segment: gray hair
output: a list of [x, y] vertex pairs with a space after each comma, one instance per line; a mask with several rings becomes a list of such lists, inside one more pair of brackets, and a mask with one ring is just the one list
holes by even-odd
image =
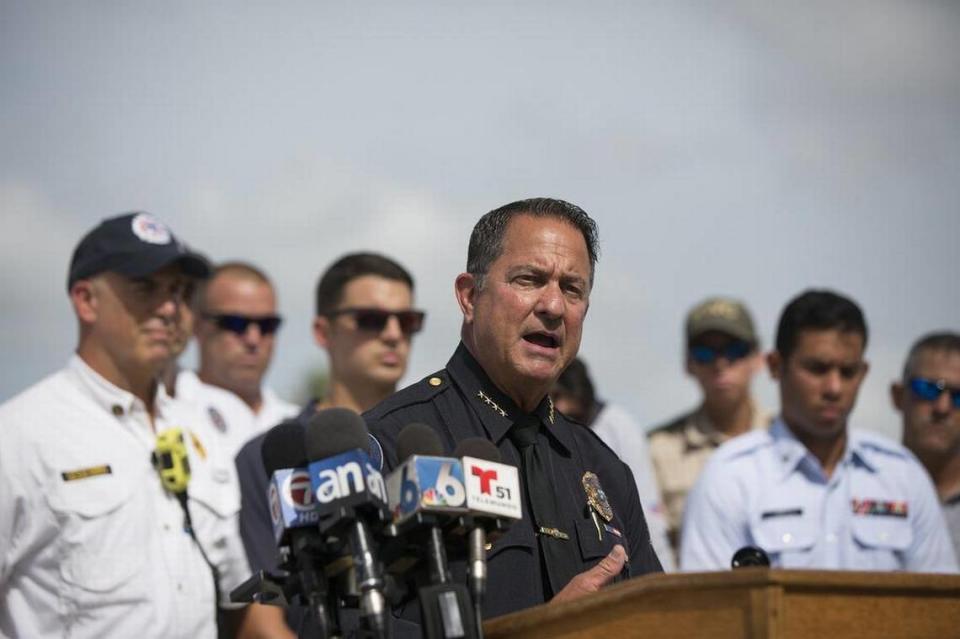
[[590, 284], [593, 284], [595, 266], [599, 253], [598, 227], [595, 221], [581, 208], [563, 200], [547, 198], [532, 198], [511, 203], [491, 211], [484, 215], [475, 225], [470, 237], [467, 260], [467, 272], [474, 276], [478, 288], [482, 289], [490, 266], [502, 253], [504, 236], [510, 221], [517, 215], [528, 215], [536, 217], [550, 217], [568, 222], [582, 233], [587, 249], [590, 262]]
[[932, 351], [952, 353], [960, 353], [960, 334], [948, 331], [927, 334], [915, 342], [911, 348], [906, 360], [903, 371], [903, 379], [905, 380], [912, 376], [916, 369], [919, 357], [922, 353]]

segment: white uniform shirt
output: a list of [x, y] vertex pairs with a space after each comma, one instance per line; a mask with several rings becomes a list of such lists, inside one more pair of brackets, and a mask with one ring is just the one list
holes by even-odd
[[626, 410], [614, 404], [605, 404], [592, 423], [591, 428], [621, 459], [631, 469], [637, 488], [639, 497], [649, 529], [651, 542], [665, 571], [676, 570], [675, 559], [668, 540], [666, 513], [660, 498], [660, 492], [655, 480], [645, 432]]
[[768, 431], [756, 431], [730, 440], [716, 450], [689, 496], [684, 517], [680, 564], [685, 571], [728, 569], [733, 553], [745, 545], [759, 546], [769, 554], [772, 567], [820, 569], [895, 570], [957, 573], [957, 562], [933, 485], [923, 467], [905, 447], [878, 434], [850, 430], [845, 454], [828, 480], [817, 460], [778, 417]]
[[[150, 458], [156, 440], [143, 402], [111, 384], [74, 355], [65, 369], [47, 378], [0, 406], [0, 637], [43, 637], [216, 638], [213, 573], [184, 527], [184, 513], [178, 500], [165, 491]], [[196, 534], [220, 574], [221, 605], [227, 602], [230, 591], [250, 575], [236, 525], [240, 502], [226, 461], [204, 443], [213, 441], [204, 420], [171, 400], [160, 388], [156, 402], [156, 430], [183, 427], [192, 472], [189, 506]]]
[[176, 384], [176, 399], [192, 404], [206, 415], [210, 423], [223, 437], [224, 452], [232, 460], [246, 442], [283, 421], [299, 414], [300, 408], [294, 404], [282, 400], [269, 388], [263, 387], [261, 391], [262, 403], [259, 411], [255, 414], [246, 403], [235, 394], [225, 389], [204, 383], [198, 377], [195, 372], [184, 370], [178, 373]]

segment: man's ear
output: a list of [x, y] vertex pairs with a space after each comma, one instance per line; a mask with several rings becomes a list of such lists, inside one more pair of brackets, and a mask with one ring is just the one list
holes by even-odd
[[754, 354], [750, 356], [749, 361], [750, 373], [751, 377], [759, 372], [763, 369], [765, 362], [765, 355], [758, 349]]
[[893, 406], [900, 412], [904, 412], [904, 398], [905, 388], [901, 382], [893, 382], [890, 387], [890, 395]]
[[312, 326], [312, 330], [315, 343], [322, 348], [328, 349], [330, 340], [331, 324], [329, 318], [322, 316], [316, 316], [313, 321]]
[[772, 378], [779, 381], [782, 377], [784, 362], [779, 352], [775, 350], [768, 352], [766, 357], [767, 365]]
[[96, 283], [91, 280], [77, 280], [71, 287], [69, 293], [70, 299], [79, 320], [83, 323], [90, 324], [95, 322], [98, 316], [98, 301], [96, 293]]
[[465, 322], [470, 323], [473, 321], [475, 303], [478, 292], [476, 279], [471, 273], [462, 273], [455, 279], [455, 294]]

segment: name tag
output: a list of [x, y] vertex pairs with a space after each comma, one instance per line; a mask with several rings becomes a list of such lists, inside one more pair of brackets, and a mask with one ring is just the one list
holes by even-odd
[[803, 512], [803, 508], [794, 508], [788, 509], [762, 512], [761, 519], [764, 520], [782, 517], [798, 516], [802, 516]]
[[112, 474], [112, 468], [108, 465], [102, 465], [93, 467], [70, 471], [62, 472], [61, 475], [64, 481], [70, 481], [79, 480], [102, 475]]

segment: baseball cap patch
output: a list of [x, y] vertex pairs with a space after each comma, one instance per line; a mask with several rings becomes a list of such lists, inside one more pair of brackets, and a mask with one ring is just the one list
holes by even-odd
[[167, 227], [160, 221], [151, 215], [144, 213], [140, 213], [133, 217], [131, 224], [132, 232], [141, 240], [147, 243], [159, 245], [170, 244], [172, 235]]

